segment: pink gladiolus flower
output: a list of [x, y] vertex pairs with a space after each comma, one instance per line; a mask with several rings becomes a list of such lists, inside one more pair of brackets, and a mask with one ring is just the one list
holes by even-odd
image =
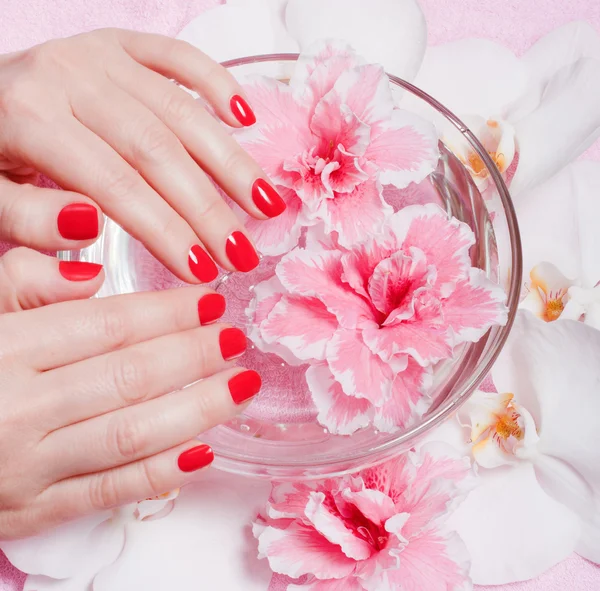
[[451, 450], [444, 445], [424, 446], [419, 453], [412, 452], [356, 475], [314, 483], [274, 484], [265, 515], [254, 525], [254, 534], [259, 543], [259, 556], [267, 558], [272, 571], [295, 579], [308, 575], [306, 581], [289, 584], [288, 591], [380, 591], [386, 589], [404, 589], [412, 591], [465, 591], [471, 588], [465, 551], [461, 539], [445, 527], [446, 516], [468, 491], [473, 481], [469, 460], [456, 458]]
[[272, 278], [255, 286], [255, 300], [247, 311], [253, 328], [250, 336], [260, 349], [300, 363], [307, 363], [306, 380], [319, 414], [317, 419], [333, 433], [349, 434], [372, 423], [380, 430], [391, 431], [407, 425], [427, 409], [429, 400], [427, 394], [434, 364], [452, 356], [456, 344], [475, 342], [492, 326], [504, 323], [507, 317], [504, 292], [487, 279], [483, 271], [471, 267], [469, 251], [474, 239], [469, 227], [455, 219], [450, 219], [440, 207], [431, 204], [406, 207], [388, 218], [381, 232], [346, 250], [327, 237], [319, 237], [309, 231], [305, 248], [297, 248], [281, 258]]
[[395, 108], [389, 80], [380, 65], [363, 64], [350, 48], [329, 44], [320, 46], [300, 57], [294, 74], [288, 85], [271, 78], [255, 77], [244, 87], [259, 122], [252, 128], [234, 132], [238, 141], [256, 160], [279, 187], [289, 211], [277, 218], [262, 223], [261, 229], [247, 217], [249, 228], [261, 252], [268, 255], [280, 255], [297, 245], [301, 227], [323, 222], [326, 233], [337, 231], [340, 244], [347, 247], [369, 235], [378, 232], [385, 219], [393, 210], [382, 196], [382, 185], [392, 185], [401, 188], [424, 179], [433, 169], [438, 159], [437, 136], [432, 125], [409, 112]]

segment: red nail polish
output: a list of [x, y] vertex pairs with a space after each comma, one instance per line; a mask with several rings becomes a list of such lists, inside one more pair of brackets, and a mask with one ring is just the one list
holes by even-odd
[[286, 208], [286, 204], [276, 190], [267, 182], [263, 179], [258, 178], [254, 183], [252, 187], [252, 199], [260, 211], [270, 218], [280, 215]]
[[189, 449], [181, 453], [178, 459], [178, 466], [181, 471], [186, 472], [191, 472], [196, 471], [209, 465], [214, 461], [214, 455], [212, 449], [207, 445], [205, 444]]
[[256, 395], [260, 390], [262, 383], [261, 376], [255, 371], [251, 370], [247, 370], [238, 374], [229, 380], [228, 384], [231, 396], [235, 404], [241, 404]]
[[243, 272], [247, 272], [255, 268], [259, 263], [259, 258], [254, 248], [248, 239], [243, 233], [236, 231], [231, 234], [228, 239], [226, 245], [226, 252], [229, 259], [236, 269]]
[[234, 95], [230, 101], [230, 107], [237, 120], [244, 126], [250, 126], [256, 123], [256, 116], [245, 99], [238, 95]]
[[64, 207], [58, 214], [57, 222], [59, 232], [63, 238], [71, 240], [89, 240], [97, 237], [99, 231], [98, 214], [96, 208], [89, 204], [85, 203], [74, 203]]
[[226, 303], [225, 299], [222, 295], [215, 293], [204, 295], [198, 302], [198, 313], [201, 325], [209, 324], [217, 320], [224, 314], [226, 307]]
[[207, 283], [213, 281], [218, 276], [218, 270], [215, 264], [206, 251], [198, 245], [195, 245], [190, 248], [188, 260], [191, 272], [202, 282]]
[[246, 351], [247, 343], [245, 334], [240, 330], [236, 328], [227, 328], [222, 330], [219, 336], [219, 343], [222, 355], [224, 360], [229, 361], [242, 355]]
[[88, 281], [98, 276], [102, 269], [102, 265], [94, 263], [71, 261], [59, 261], [59, 272], [67, 280], [76, 282], [81, 281]]

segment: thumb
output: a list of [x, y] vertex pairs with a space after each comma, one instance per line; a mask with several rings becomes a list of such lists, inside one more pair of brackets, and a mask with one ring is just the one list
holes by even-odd
[[0, 258], [0, 313], [13, 312], [44, 306], [49, 304], [63, 301], [88, 298], [95, 294], [103, 283], [104, 275], [102, 266], [95, 263], [58, 261], [57, 259], [26, 248], [21, 247], [10, 250]]

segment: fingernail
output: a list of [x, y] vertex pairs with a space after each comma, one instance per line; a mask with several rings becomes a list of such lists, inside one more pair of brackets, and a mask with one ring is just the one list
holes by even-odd
[[83, 281], [88, 281], [98, 276], [102, 269], [102, 265], [94, 263], [73, 261], [59, 261], [59, 272], [65, 279], [76, 282]]
[[244, 126], [250, 126], [256, 123], [256, 116], [245, 99], [238, 95], [234, 95], [230, 101], [230, 107], [237, 120]]
[[210, 446], [204, 444], [199, 446], [189, 449], [181, 453], [178, 459], [178, 467], [183, 472], [192, 472], [203, 468], [211, 464], [214, 459], [214, 454]]
[[252, 187], [252, 199], [260, 211], [270, 218], [276, 217], [285, 211], [286, 207], [286, 204], [276, 190], [267, 182], [263, 179], [258, 178], [254, 183]]
[[248, 239], [243, 233], [236, 231], [229, 236], [226, 246], [226, 252], [229, 259], [234, 266], [238, 271], [247, 272], [255, 268], [259, 263], [259, 258], [254, 248]]
[[217, 320], [224, 314], [226, 307], [226, 303], [225, 299], [222, 295], [215, 293], [204, 295], [198, 302], [198, 313], [201, 325], [209, 324]]
[[223, 359], [227, 361], [234, 359], [242, 355], [246, 351], [247, 343], [245, 334], [240, 330], [236, 328], [227, 328], [222, 330], [219, 336], [219, 343]]
[[256, 395], [260, 390], [262, 383], [261, 376], [255, 371], [251, 370], [247, 370], [238, 374], [229, 380], [228, 384], [231, 396], [235, 404], [241, 404]]
[[202, 282], [207, 283], [213, 281], [218, 276], [218, 270], [215, 264], [206, 251], [198, 245], [195, 245], [190, 248], [188, 260], [191, 272]]
[[74, 203], [64, 207], [58, 214], [57, 222], [59, 232], [63, 238], [71, 240], [89, 240], [97, 237], [99, 232], [98, 215], [96, 208], [89, 204], [85, 203]]

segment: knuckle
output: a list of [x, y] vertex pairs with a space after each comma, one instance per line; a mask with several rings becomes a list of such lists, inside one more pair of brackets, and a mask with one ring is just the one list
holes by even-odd
[[171, 121], [175, 125], [185, 127], [192, 125], [197, 117], [197, 106], [193, 100], [186, 94], [175, 89], [166, 95], [162, 110], [165, 121]]
[[120, 498], [118, 486], [115, 476], [112, 472], [99, 473], [94, 479], [90, 481], [87, 493], [89, 497], [89, 505], [94, 510], [101, 510], [113, 508], [120, 504]]
[[106, 309], [100, 314], [98, 323], [100, 327], [100, 333], [102, 338], [111, 347], [115, 349], [119, 349], [128, 343], [130, 335], [129, 326], [124, 313], [116, 309]]
[[209, 189], [203, 195], [195, 210], [195, 214], [199, 219], [208, 218], [215, 215], [223, 202], [213, 189]]
[[140, 479], [140, 492], [143, 492], [143, 497], [151, 497], [160, 495], [164, 493], [164, 485], [162, 488], [160, 485], [159, 479], [157, 479], [152, 469], [149, 461], [143, 461], [139, 463]]
[[26, 302], [22, 302], [23, 292], [24, 276], [27, 261], [31, 252], [22, 246], [11, 250], [0, 258], [0, 290], [1, 294], [0, 303], [0, 308], [2, 312], [13, 312], [20, 311], [26, 308]]
[[233, 174], [237, 171], [247, 168], [246, 154], [238, 147], [233, 147], [222, 155], [222, 161], [224, 169], [229, 173]]
[[139, 191], [140, 185], [140, 177], [138, 173], [128, 169], [127, 170], [113, 171], [108, 172], [107, 177], [103, 183], [108, 193], [115, 199], [120, 201], [128, 199]]
[[145, 360], [136, 358], [131, 352], [125, 354], [119, 354], [109, 357], [109, 368], [108, 372], [110, 381], [117, 395], [121, 402], [128, 406], [135, 404], [145, 399], [147, 395], [149, 384], [149, 374]]
[[107, 447], [110, 453], [119, 459], [128, 463], [139, 458], [145, 446], [144, 438], [141, 431], [138, 423], [127, 418], [118, 415], [123, 413], [117, 413], [114, 418], [110, 420], [107, 429]]
[[162, 161], [179, 146], [179, 145], [173, 134], [161, 123], [155, 122], [146, 125], [138, 135], [133, 145], [134, 157], [137, 160], [156, 162]]

